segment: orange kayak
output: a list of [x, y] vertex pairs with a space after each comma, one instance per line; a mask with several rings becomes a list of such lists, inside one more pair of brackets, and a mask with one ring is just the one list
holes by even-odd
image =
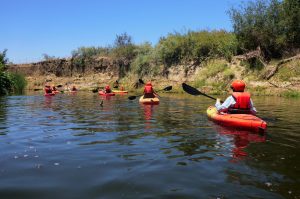
[[215, 106], [209, 106], [207, 110], [207, 115], [210, 119], [216, 123], [224, 126], [231, 127], [239, 129], [243, 129], [258, 132], [265, 132], [266, 128], [267, 128], [267, 124], [265, 121], [254, 115], [248, 114], [229, 114], [225, 113], [219, 114]]

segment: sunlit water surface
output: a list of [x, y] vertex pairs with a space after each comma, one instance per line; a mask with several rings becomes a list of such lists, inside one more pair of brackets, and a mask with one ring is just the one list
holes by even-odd
[[[208, 120], [205, 112], [207, 107], [215, 102], [202, 96], [197, 97], [185, 95], [163, 94], [159, 106], [140, 105], [137, 100], [129, 101], [126, 95], [106, 98], [87, 92], [80, 92], [75, 95], [62, 94], [52, 97], [45, 97], [40, 94], [32, 94], [21, 96], [0, 97], [0, 198], [52, 198], [220, 198], [300, 198], [300, 144], [299, 99], [288, 99], [271, 97], [253, 97], [254, 103], [259, 112], [259, 116], [268, 122], [267, 135], [258, 135], [252, 133], [225, 129]], [[99, 105], [103, 99], [103, 108]]]

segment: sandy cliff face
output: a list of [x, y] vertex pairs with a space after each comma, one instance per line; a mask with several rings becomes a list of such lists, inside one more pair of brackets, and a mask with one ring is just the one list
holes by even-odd
[[117, 63], [110, 59], [103, 57], [99, 57], [101, 58], [91, 59], [76, 60], [72, 59], [56, 59], [27, 64], [14, 64], [9, 66], [9, 71], [21, 73], [27, 76], [44, 76], [53, 74], [58, 77], [69, 77], [81, 75], [82, 76], [94, 74], [99, 73], [104, 73], [109, 76], [119, 76], [119, 68]]

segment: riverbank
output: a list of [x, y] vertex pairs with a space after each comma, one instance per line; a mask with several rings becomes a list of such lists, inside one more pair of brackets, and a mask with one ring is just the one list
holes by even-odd
[[[28, 83], [26, 89], [35, 91], [42, 90], [46, 82], [51, 85], [61, 85], [61, 89], [65, 90], [74, 85], [80, 90], [87, 91], [103, 87], [108, 84], [112, 85], [117, 79], [120, 84], [124, 86], [126, 90], [135, 91], [143, 86], [136, 83], [140, 78], [146, 81], [152, 81], [156, 89], [171, 85], [173, 86], [173, 92], [182, 93], [181, 83], [186, 82], [204, 92], [208, 94], [225, 94], [228, 92], [230, 83], [233, 79], [243, 79], [247, 84], [247, 89], [254, 95], [289, 96], [300, 96], [300, 59], [294, 59], [282, 64], [278, 68], [278, 64], [283, 60], [273, 60], [267, 65], [260, 67], [253, 67], [239, 57], [235, 57], [229, 62], [223, 59], [212, 59], [198, 65], [193, 63], [182, 65], [174, 65], [166, 69], [162, 66], [159, 67], [159, 75], [150, 75], [142, 77], [128, 70], [122, 78], [119, 72], [117, 64], [107, 58], [95, 59], [94, 61], [90, 61], [90, 65], [85, 67], [85, 72], [75, 71], [68, 71], [72, 67], [65, 63], [69, 61], [56, 60], [22, 65], [14, 65], [9, 67], [11, 71], [24, 74]], [[266, 78], [275, 67], [277, 67], [277, 71], [269, 78]], [[57, 71], [61, 71], [59, 74]], [[64, 65], [61, 64], [63, 61]]]

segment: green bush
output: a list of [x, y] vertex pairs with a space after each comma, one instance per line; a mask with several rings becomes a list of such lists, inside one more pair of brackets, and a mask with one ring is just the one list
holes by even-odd
[[300, 96], [300, 92], [298, 91], [285, 91], [281, 94], [283, 97], [290, 98], [299, 98]]
[[24, 75], [16, 73], [10, 73], [9, 78], [10, 76], [10, 80], [12, 84], [12, 88], [14, 93], [23, 93], [24, 90], [27, 84], [27, 82], [24, 76]]
[[227, 67], [227, 65], [225, 61], [223, 60], [210, 60], [205, 66], [199, 73], [198, 76], [203, 78], [204, 79], [211, 78], [209, 77], [214, 77], [219, 73], [225, 71], [225, 70]]
[[7, 95], [10, 91], [11, 93], [12, 85], [12, 84], [10, 80], [9, 75], [7, 72], [0, 72], [0, 95]]
[[22, 92], [24, 89], [26, 85], [26, 81], [23, 75], [10, 73], [6, 71], [7, 66], [6, 65], [8, 61], [8, 60], [6, 57], [6, 51], [8, 50], [4, 50], [1, 54], [0, 52], [0, 95], [6, 95], [10, 93], [11, 92]]
[[233, 23], [233, 28], [238, 40], [240, 49], [243, 51], [256, 50], [259, 46], [267, 58], [274, 58], [282, 56], [286, 51], [290, 51], [291, 49], [300, 47], [300, 28], [299, 24], [300, 18], [300, 1], [294, 0], [257, 0], [255, 1], [250, 1], [237, 8], [232, 8], [229, 13]]
[[238, 44], [234, 34], [221, 30], [219, 31], [202, 31], [198, 32], [190, 31], [186, 34], [180, 34], [178, 33], [170, 34], [165, 38], [161, 38], [156, 48], [158, 52], [160, 59], [164, 65], [168, 67], [174, 64], [184, 63], [192, 61], [200, 63], [209, 59], [218, 57], [228, 59], [226, 60], [231, 60], [231, 57], [236, 54]]
[[131, 64], [131, 71], [134, 73], [139, 75], [139, 77], [148, 76], [153, 76], [158, 75], [159, 71], [158, 63], [156, 59], [156, 55], [155, 52], [150, 43], [145, 43], [138, 46], [137, 45], [136, 52], [137, 55]]

